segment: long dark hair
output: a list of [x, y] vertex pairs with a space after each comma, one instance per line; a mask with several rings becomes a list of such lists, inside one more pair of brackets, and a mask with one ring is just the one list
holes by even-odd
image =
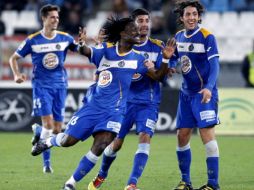
[[110, 17], [112, 18], [108, 18], [106, 22], [103, 26], [103, 28], [105, 36], [104, 41], [110, 42], [115, 44], [115, 43], [121, 39], [120, 33], [124, 30], [125, 30], [126, 25], [134, 21], [133, 19], [129, 17], [125, 18], [121, 18], [114, 16]]

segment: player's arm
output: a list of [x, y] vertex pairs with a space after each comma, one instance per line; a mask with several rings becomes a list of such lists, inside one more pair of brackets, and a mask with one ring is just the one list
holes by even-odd
[[208, 78], [207, 82], [204, 87], [199, 93], [201, 93], [203, 96], [201, 103], [207, 103], [211, 100], [212, 94], [212, 90], [214, 87], [217, 81], [217, 79], [219, 75], [219, 55], [218, 53], [216, 41], [214, 36], [213, 35], [209, 35], [206, 39], [206, 48], [209, 66], [209, 71]]
[[147, 75], [154, 80], [161, 81], [165, 78], [164, 77], [168, 72], [168, 66], [169, 60], [172, 56], [174, 53], [176, 46], [176, 40], [173, 38], [169, 39], [168, 40], [165, 47], [162, 50], [162, 54], [163, 58], [162, 59], [162, 63], [159, 69], [157, 70], [154, 69], [154, 67], [149, 69], [148, 70]]
[[80, 54], [90, 58], [91, 56], [91, 51], [90, 47], [86, 45], [86, 41], [85, 43], [87, 37], [86, 33], [86, 29], [81, 27], [79, 27], [79, 36], [78, 40], [79, 44], [79, 52]]
[[19, 69], [17, 60], [21, 58], [20, 57], [16, 52], [10, 57], [9, 62], [10, 66], [14, 76], [14, 80], [16, 83], [20, 83], [24, 82], [27, 78], [27, 76], [23, 73], [21, 73]]

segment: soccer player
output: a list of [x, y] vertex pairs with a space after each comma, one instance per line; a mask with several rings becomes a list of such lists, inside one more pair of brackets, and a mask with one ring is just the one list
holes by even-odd
[[178, 144], [176, 154], [177, 152], [178, 163], [182, 178], [175, 190], [193, 190], [190, 175], [191, 155], [190, 140], [193, 128], [197, 127], [206, 151], [206, 159], [208, 180], [206, 184], [199, 188], [199, 190], [219, 190], [218, 176], [219, 172], [219, 151], [217, 142], [215, 136], [215, 125], [219, 124], [218, 111], [218, 92], [216, 84], [219, 72], [219, 56], [215, 38], [209, 31], [199, 26], [204, 9], [199, 1], [191, 1], [183, 1], [177, 4], [176, 12], [178, 15], [179, 21], [183, 24], [184, 28], [175, 35], [177, 42], [177, 48], [174, 55], [171, 60], [171, 66], [175, 67], [177, 58], [180, 62], [183, 77], [183, 81], [179, 96], [179, 102], [177, 114], [177, 136]]
[[[35, 133], [37, 133], [37, 138], [33, 142], [34, 145], [40, 138], [45, 139], [52, 135], [52, 131], [55, 134], [60, 133], [63, 122], [65, 107], [65, 101], [67, 90], [67, 77], [64, 65], [65, 58], [68, 50], [74, 51], [78, 51], [78, 45], [74, 43], [74, 39], [68, 34], [63, 32], [57, 31], [57, 29], [59, 22], [59, 7], [49, 4], [42, 7], [40, 11], [43, 23], [43, 28], [42, 30], [30, 35], [18, 48], [14, 54], [10, 57], [10, 65], [14, 75], [14, 79], [16, 83], [21, 83], [25, 81], [27, 77], [25, 74], [20, 72], [18, 65], [18, 60], [26, 55], [31, 54], [33, 67], [32, 83], [33, 93], [33, 116], [41, 116], [42, 128], [36, 124], [32, 126]], [[43, 154], [43, 173], [53, 173], [50, 162], [50, 150], [46, 150]]]
[[[100, 170], [96, 178], [88, 185], [88, 190], [94, 190], [99, 189], [101, 185], [105, 180], [108, 174], [109, 169], [116, 157], [116, 153], [121, 149], [125, 136], [128, 134], [134, 123], [136, 124], [136, 132], [139, 136], [139, 144], [134, 159], [133, 168], [125, 189], [126, 190], [136, 190], [138, 180], [142, 174], [146, 165], [149, 156], [151, 139], [154, 133], [156, 122], [158, 118], [158, 114], [160, 99], [160, 86], [159, 81], [156, 81], [147, 76], [143, 76], [137, 73], [133, 77], [127, 101], [126, 116], [124, 117], [121, 129], [115, 140], [104, 150], [102, 164]], [[148, 59], [155, 63], [155, 68], [158, 69], [161, 67], [162, 59], [165, 62], [169, 62], [163, 54], [163, 43], [162, 41], [149, 38], [151, 23], [151, 19], [148, 11], [140, 8], [134, 10], [131, 15], [137, 24], [140, 35], [141, 43], [132, 47], [138, 51]]]
[[[66, 147], [74, 145], [81, 140], [83, 141], [93, 135], [94, 139], [93, 145], [87, 154], [83, 157], [74, 173], [65, 184], [63, 189], [67, 190], [71, 190], [75, 189], [75, 184], [83, 178], [94, 166], [106, 147], [111, 143], [120, 129], [123, 117], [125, 113], [126, 103], [132, 77], [135, 73], [146, 74], [155, 79], [159, 79], [167, 73], [167, 67], [168, 63], [163, 63], [165, 69], [154, 70], [152, 62], [146, 61], [143, 56], [132, 49], [134, 44], [140, 43], [139, 33], [136, 25], [132, 18], [124, 18], [120, 19], [110, 18], [104, 26], [104, 33], [106, 37], [106, 41], [112, 43], [103, 43], [102, 45], [91, 48], [84, 43], [86, 38], [86, 31], [81, 28], [80, 35], [80, 53], [88, 57], [92, 63], [96, 65], [99, 77], [97, 82], [89, 88], [89, 91], [86, 96], [84, 106], [76, 112], [69, 122], [64, 133], [60, 133], [53, 137], [49, 138], [46, 142], [40, 141], [32, 148], [32, 155], [36, 156], [44, 150], [54, 146], [59, 146]], [[169, 59], [173, 55], [175, 43], [174, 39], [167, 44], [167, 51], [165, 51], [165, 58]]]

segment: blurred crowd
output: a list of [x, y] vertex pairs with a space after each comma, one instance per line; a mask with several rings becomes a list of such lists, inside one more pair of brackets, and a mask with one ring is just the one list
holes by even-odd
[[[23, 0], [19, 1], [14, 0], [10, 0], [6, 1], [0, 1], [0, 13], [5, 10], [15, 10], [19, 12], [23, 10], [34, 10], [38, 12], [41, 6], [49, 3], [57, 5], [61, 8], [60, 18], [61, 16], [60, 29], [74, 35], [78, 34], [78, 26], [85, 26], [88, 20], [94, 17], [98, 11], [105, 11], [113, 13], [123, 17], [128, 16], [130, 11], [142, 7], [150, 11], [152, 16], [152, 28], [151, 35], [156, 38], [162, 39], [166, 39], [167, 36], [176, 32], [176, 17], [173, 11], [176, 0], [112, 0], [108, 1], [96, 0]], [[207, 11], [215, 11], [219, 12], [230, 11], [254, 11], [254, 0], [201, 0], [202, 4], [206, 7]], [[3, 22], [0, 22], [0, 34], [5, 34], [5, 27]], [[38, 14], [38, 21], [40, 22], [39, 16]]]

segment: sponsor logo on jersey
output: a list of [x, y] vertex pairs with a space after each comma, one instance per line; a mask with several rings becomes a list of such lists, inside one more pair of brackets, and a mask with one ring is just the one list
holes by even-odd
[[144, 77], [140, 74], [138, 73], [135, 73], [132, 78], [132, 81], [138, 81], [142, 79]]
[[181, 64], [181, 67], [183, 74], [187, 74], [191, 69], [192, 68], [192, 64], [191, 61], [188, 56], [184, 55], [185, 56], [182, 56], [180, 60]]
[[105, 71], [100, 72], [98, 82], [98, 86], [104, 88], [102, 87], [106, 87], [110, 85], [112, 81], [113, 77], [111, 72], [107, 70], [103, 70]]
[[55, 69], [58, 65], [59, 64], [59, 60], [57, 55], [53, 53], [49, 53], [47, 54], [43, 57], [43, 61], [41, 62], [43, 62], [43, 66], [47, 69], [52, 70], [50, 69]]

